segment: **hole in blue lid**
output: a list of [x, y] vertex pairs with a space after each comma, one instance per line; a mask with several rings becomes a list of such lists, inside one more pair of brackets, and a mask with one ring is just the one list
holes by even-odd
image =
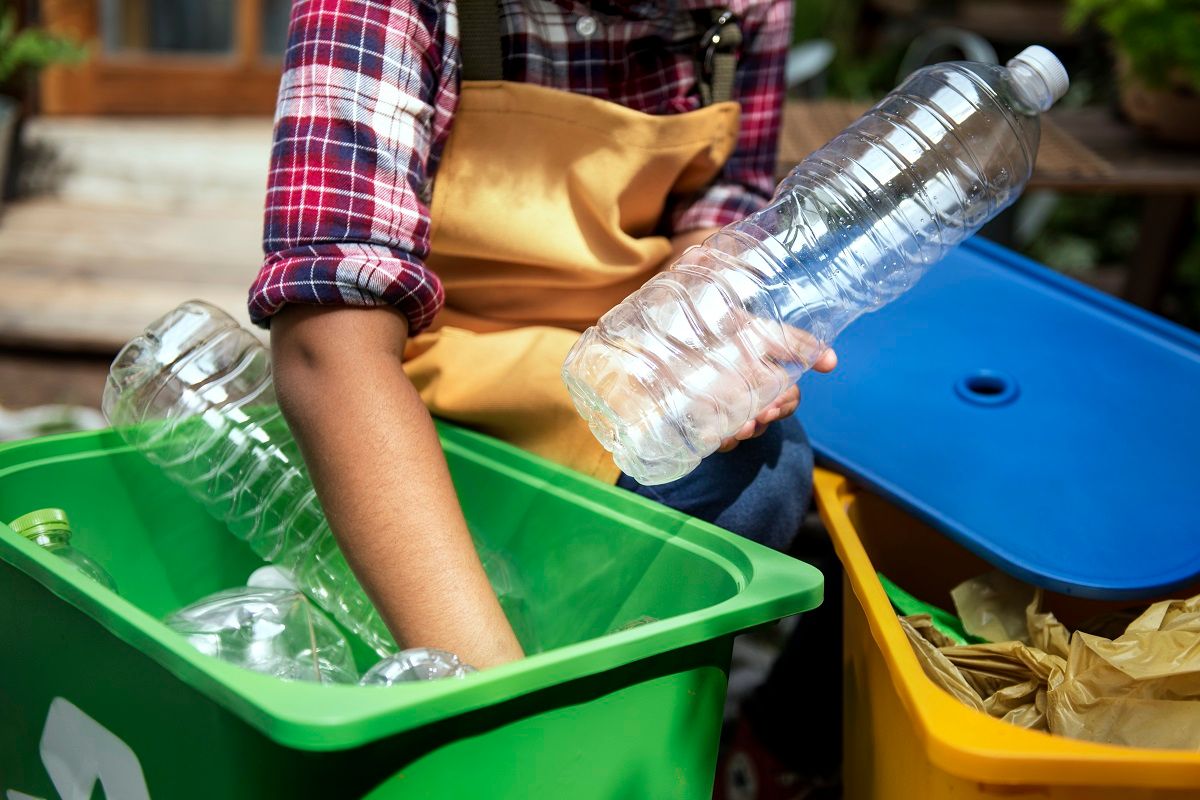
[[973, 404], [988, 406], [997, 406], [1009, 403], [1016, 399], [1019, 393], [1017, 382], [1005, 373], [989, 370], [978, 370], [961, 378], [955, 385], [955, 392], [963, 399]]

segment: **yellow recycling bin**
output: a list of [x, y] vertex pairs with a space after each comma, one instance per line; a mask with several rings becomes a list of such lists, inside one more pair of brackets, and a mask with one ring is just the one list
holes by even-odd
[[[857, 488], [845, 477], [818, 468], [815, 477], [815, 491], [821, 514], [844, 568], [845, 749], [844, 776], [846, 800], [969, 800], [973, 798], [1052, 798], [1056, 800], [1132, 800], [1200, 798], [1200, 752], [1130, 748], [1080, 741], [1016, 727], [963, 705], [927, 678], [910, 646], [876, 572], [882, 572], [911, 593], [931, 602], [947, 602], [950, 588], [993, 567], [875, 495]], [[1066, 625], [1119, 605], [1048, 594], [1045, 603]]]

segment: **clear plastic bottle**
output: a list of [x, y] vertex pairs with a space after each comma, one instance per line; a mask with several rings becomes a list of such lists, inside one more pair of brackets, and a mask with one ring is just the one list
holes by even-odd
[[103, 396], [102, 412], [123, 437], [200, 500], [261, 558], [288, 568], [301, 589], [347, 630], [354, 632], [382, 657], [398, 650], [394, 640], [345, 561], [328, 526], [297, 445], [276, 405], [267, 348], [225, 312], [201, 301], [189, 301], [163, 316], [122, 349], [113, 362]]
[[[269, 353], [254, 335], [221, 310], [201, 301], [188, 301], [159, 319], [123, 348], [113, 362], [103, 396], [103, 413], [123, 437], [201, 501], [260, 557], [286, 569], [297, 586], [347, 630], [354, 632], [382, 657], [395, 653], [398, 647], [347, 564], [329, 528], [298, 447], [277, 406], [271, 378]], [[507, 556], [476, 541], [487, 576], [527, 653], [539, 651], [523, 582]]]
[[215, 593], [169, 615], [164, 621], [167, 626], [182, 635], [200, 652], [247, 669], [288, 680], [303, 680], [321, 683], [357, 683], [358, 673], [348, 643], [333, 623], [300, 592], [285, 588], [239, 587]]
[[462, 663], [456, 655], [447, 651], [433, 648], [414, 648], [399, 652], [380, 661], [365, 673], [359, 684], [365, 686], [389, 686], [399, 683], [417, 682], [447, 678], [462, 678], [477, 671], [474, 667]]
[[1046, 48], [1030, 47], [1004, 66], [954, 61], [920, 69], [840, 135], [806, 159], [781, 183], [769, 207], [714, 234], [605, 315], [581, 337], [564, 364], [563, 377], [580, 413], [623, 471], [645, 485], [661, 484], [682, 477], [795, 381], [827, 350], [838, 333], [862, 314], [883, 306], [914, 285], [930, 266], [1015, 200], [1032, 173], [1039, 141], [1039, 116], [1067, 91], [1068, 79], [1062, 64]]
[[117, 592], [116, 583], [108, 573], [91, 558], [70, 544], [72, 533], [68, 516], [62, 509], [46, 508], [27, 513], [9, 523], [10, 528], [41, 547], [72, 564], [76, 569], [112, 591]]

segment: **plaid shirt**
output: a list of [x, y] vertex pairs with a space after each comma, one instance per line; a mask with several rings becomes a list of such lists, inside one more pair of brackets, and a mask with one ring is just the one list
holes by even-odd
[[[441, 282], [424, 264], [430, 245], [429, 201], [437, 164], [450, 131], [458, 98], [460, 61], [455, 0], [299, 0], [293, 5], [285, 67], [279, 95], [265, 213], [264, 264], [249, 294], [250, 317], [262, 326], [286, 303], [396, 306], [407, 316], [413, 335], [428, 326], [445, 299]], [[703, 31], [690, 12], [711, 7], [728, 8], [738, 16], [745, 40], [737, 64], [734, 94], [743, 112], [736, 150], [716, 180], [698, 196], [674, 199], [662, 224], [668, 234], [726, 225], [760, 209], [772, 195], [774, 162], [781, 116], [783, 63], [790, 38], [791, 0], [591, 0], [500, 0], [504, 79], [591, 95], [651, 114], [683, 113], [700, 107], [696, 58], [698, 38]]]

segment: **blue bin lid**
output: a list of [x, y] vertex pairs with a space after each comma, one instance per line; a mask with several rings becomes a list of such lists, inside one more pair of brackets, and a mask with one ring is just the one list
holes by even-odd
[[835, 343], [841, 364], [832, 375], [805, 375], [800, 413], [819, 457], [907, 509], [996, 566], [1032, 584], [1073, 595], [1111, 599], [1148, 597], [1181, 587], [1200, 576], [1200, 336], [1053, 272], [978, 238], [952, 253], [901, 299], [853, 323]]

